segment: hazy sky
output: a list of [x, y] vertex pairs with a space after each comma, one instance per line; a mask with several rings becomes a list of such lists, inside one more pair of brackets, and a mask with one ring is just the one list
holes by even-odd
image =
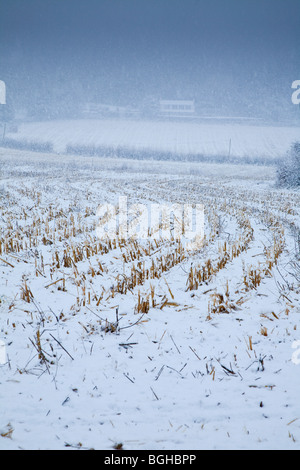
[[[287, 94], [292, 81], [300, 78], [300, 0], [0, 0], [0, 78], [13, 81], [13, 88], [22, 81], [25, 88], [38, 77], [47, 75], [47, 80], [70, 80], [78, 80], [79, 86], [86, 86], [86, 93], [99, 94], [99, 99], [124, 100], [159, 93], [163, 96], [217, 96], [222, 87], [227, 96], [234, 91], [242, 97], [249, 91], [249, 87], [261, 85], [261, 89], [287, 87]], [[34, 86], [39, 87], [40, 78]]]

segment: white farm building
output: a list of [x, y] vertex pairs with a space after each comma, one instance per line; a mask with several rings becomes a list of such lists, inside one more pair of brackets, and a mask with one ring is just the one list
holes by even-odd
[[194, 100], [159, 100], [159, 109], [160, 115], [164, 116], [175, 117], [183, 117], [183, 116], [187, 117], [191, 116], [191, 117], [195, 115], [195, 104]]

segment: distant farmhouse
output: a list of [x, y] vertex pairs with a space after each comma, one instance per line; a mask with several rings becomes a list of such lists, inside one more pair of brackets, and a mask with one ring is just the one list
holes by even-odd
[[[117, 105], [87, 102], [83, 107], [82, 111], [85, 118], [94, 119], [105, 117], [117, 117], [121, 118], [124, 117], [135, 118], [139, 117], [144, 113], [153, 116], [151, 109], [139, 109], [132, 106], [117, 106]], [[155, 107], [154, 116], [164, 117], [169, 118], [190, 118], [195, 116], [195, 104], [194, 100], [158, 100]]]
[[194, 100], [159, 100], [159, 115], [167, 117], [193, 117], [195, 114], [195, 104]]
[[84, 116], [88, 118], [95, 119], [102, 117], [134, 117], [138, 115], [139, 111], [132, 107], [125, 107], [113, 105], [94, 103], [87, 103], [84, 105], [83, 112]]

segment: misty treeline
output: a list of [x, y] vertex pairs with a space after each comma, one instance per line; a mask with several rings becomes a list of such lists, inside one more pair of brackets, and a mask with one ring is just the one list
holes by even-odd
[[286, 156], [279, 162], [277, 173], [277, 177], [278, 183], [280, 187], [300, 187], [300, 142], [295, 142], [291, 147]]
[[299, 0], [227, 0], [155, 0], [151, 1], [133, 0], [9, 0], [0, 2], [0, 79], [6, 83], [9, 114], [3, 117], [10, 120], [13, 112], [16, 120], [78, 119], [83, 117], [85, 104], [91, 103], [134, 108], [139, 117], [156, 117], [159, 99], [195, 100], [196, 114], [203, 117], [241, 117], [276, 122], [299, 122], [299, 108], [292, 104], [292, 83], [299, 78]]
[[102, 71], [98, 74], [90, 69], [87, 77], [82, 77], [81, 73], [70, 74], [66, 72], [44, 74], [39, 71], [30, 79], [22, 81], [18, 69], [7, 74], [7, 102], [6, 109], [1, 110], [0, 120], [8, 121], [18, 118], [21, 111], [22, 120], [78, 119], [84, 117], [84, 111], [86, 103], [102, 104], [135, 108], [138, 113], [137, 117], [156, 118], [159, 111], [159, 99], [190, 99], [195, 100], [196, 115], [207, 116], [215, 117], [224, 116], [231, 117], [238, 116], [262, 119], [273, 122], [294, 121], [298, 119], [296, 107], [291, 105], [291, 98], [290, 83], [275, 82], [271, 89], [266, 77], [248, 79], [248, 88], [242, 77], [235, 77], [228, 81], [224, 76], [220, 87], [219, 74], [203, 77], [197, 84], [189, 82], [178, 75], [178, 82], [171, 85], [168, 76], [154, 79], [152, 84], [150, 75], [146, 84], [143, 80], [139, 83], [124, 74], [124, 67], [115, 73]]
[[202, 116], [217, 117], [221, 116], [234, 117], [238, 116], [262, 119], [269, 121], [296, 121], [299, 117], [298, 108], [291, 103], [291, 84], [294, 77], [293, 69], [279, 73], [274, 63], [270, 63], [268, 68], [250, 61], [241, 63], [223, 59], [218, 61], [216, 57], [207, 52], [187, 63], [180, 57], [167, 56], [163, 59], [157, 58], [139, 60], [139, 56], [132, 58], [125, 58], [108, 50], [104, 58], [99, 47], [99, 57], [95, 59], [94, 55], [98, 49], [96, 45], [93, 57], [78, 55], [76, 49], [64, 55], [64, 60], [51, 53], [28, 54], [20, 44], [0, 51], [2, 55], [1, 79], [5, 81], [7, 89], [7, 102], [5, 120], [11, 120], [13, 116], [21, 120], [75, 119], [83, 117], [86, 103], [103, 104], [136, 108], [140, 117], [156, 117], [160, 99], [195, 99], [196, 114]]

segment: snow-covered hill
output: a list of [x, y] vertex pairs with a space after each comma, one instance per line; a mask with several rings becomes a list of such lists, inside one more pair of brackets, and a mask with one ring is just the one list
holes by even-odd
[[142, 121], [116, 119], [114, 120], [90, 120], [56, 121], [20, 124], [18, 133], [8, 133], [7, 137], [20, 140], [47, 142], [53, 143], [54, 151], [64, 153], [68, 145], [120, 147], [131, 149], [143, 149], [157, 151], [167, 151], [176, 154], [201, 154], [207, 156], [220, 156], [245, 157], [271, 159], [281, 157], [289, 148], [292, 142], [300, 139], [300, 129], [296, 127], [269, 126], [244, 124], [197, 122]]

